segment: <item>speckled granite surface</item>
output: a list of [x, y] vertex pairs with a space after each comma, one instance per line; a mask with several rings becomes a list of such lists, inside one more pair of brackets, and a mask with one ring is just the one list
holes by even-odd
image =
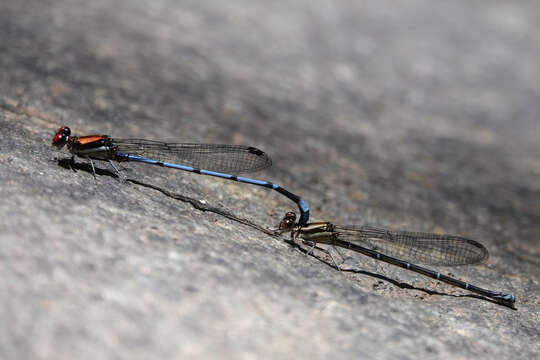
[[[336, 1], [236, 1], [210, 2], [188, 1], [22, 1], [6, 0], [0, 3], [0, 321], [0, 358], [5, 359], [292, 358], [441, 359], [499, 358], [532, 359], [539, 351], [540, 120], [539, 5], [533, 2]], [[57, 162], [69, 155], [52, 150], [50, 143], [54, 131], [63, 123], [79, 134], [104, 133], [119, 136], [191, 142], [238, 143], [256, 146], [270, 153], [275, 165], [256, 177], [271, 180], [304, 197], [312, 209], [312, 219], [413, 230], [456, 233], [480, 240], [490, 251], [491, 257], [483, 266], [440, 270], [487, 288], [512, 292], [518, 297], [514, 311], [410, 273], [358, 257], [351, 263], [363, 273], [342, 273], [262, 232], [131, 183], [122, 183], [102, 170], [95, 181], [87, 170], [70, 171]], [[271, 191], [200, 176], [129, 164], [128, 176], [219, 207], [267, 227], [275, 226], [285, 211], [294, 210], [294, 203]]]

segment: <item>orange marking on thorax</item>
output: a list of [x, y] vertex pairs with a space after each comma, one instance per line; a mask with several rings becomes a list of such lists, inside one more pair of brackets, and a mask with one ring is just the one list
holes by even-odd
[[77, 137], [77, 141], [78, 142], [82, 145], [105, 139], [105, 136], [101, 135], [90, 135], [88, 136]]

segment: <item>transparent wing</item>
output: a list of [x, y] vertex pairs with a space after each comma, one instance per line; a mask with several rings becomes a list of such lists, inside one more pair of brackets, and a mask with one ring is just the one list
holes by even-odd
[[475, 264], [485, 261], [489, 256], [486, 248], [476, 241], [453, 235], [442, 235], [430, 233], [399, 231], [392, 231], [380, 228], [365, 226], [335, 226], [335, 231], [340, 239], [408, 262], [444, 266], [453, 266]]
[[117, 153], [136, 155], [166, 162], [170, 162], [182, 165], [190, 166], [194, 168], [235, 174], [240, 173], [246, 173], [258, 171], [271, 166], [272, 162], [269, 156], [261, 150], [253, 147], [241, 145], [213, 144], [169, 143], [148, 140], [136, 139], [112, 139], [113, 146]]

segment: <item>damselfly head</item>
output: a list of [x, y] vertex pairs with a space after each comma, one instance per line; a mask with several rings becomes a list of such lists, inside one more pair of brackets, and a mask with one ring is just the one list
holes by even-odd
[[296, 223], [296, 214], [293, 212], [287, 212], [284, 217], [281, 221], [279, 225], [279, 230], [292, 230], [294, 227]]
[[53, 139], [52, 144], [54, 146], [60, 149], [66, 144], [69, 138], [71, 133], [70, 129], [66, 126], [61, 126], [57, 131]]

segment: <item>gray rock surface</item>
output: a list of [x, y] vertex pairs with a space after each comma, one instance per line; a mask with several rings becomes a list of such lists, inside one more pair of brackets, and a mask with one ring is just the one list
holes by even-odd
[[[540, 56], [538, 2], [466, 1], [234, 1], [35, 1], [3, 0], [0, 5], [0, 355], [2, 359], [292, 358], [441, 359], [501, 358], [528, 359], [539, 357], [540, 210]], [[350, 260], [359, 273], [339, 272], [314, 257], [304, 255], [280, 239], [146, 187], [118, 181], [102, 162], [95, 181], [85, 164], [72, 171], [60, 165], [68, 155], [50, 147], [53, 132], [64, 123], [78, 134], [104, 133], [112, 135], [176, 141], [249, 144], [268, 151], [275, 166], [257, 175], [302, 195], [311, 207], [313, 220], [382, 226], [395, 229], [458, 233], [479, 240], [490, 250], [491, 258], [482, 266], [440, 270], [487, 288], [512, 292], [518, 298], [515, 311], [410, 273], [361, 258]], [[127, 176], [231, 212], [265, 227], [274, 227], [286, 211], [295, 210], [294, 204], [273, 191], [149, 166], [128, 164]]]

